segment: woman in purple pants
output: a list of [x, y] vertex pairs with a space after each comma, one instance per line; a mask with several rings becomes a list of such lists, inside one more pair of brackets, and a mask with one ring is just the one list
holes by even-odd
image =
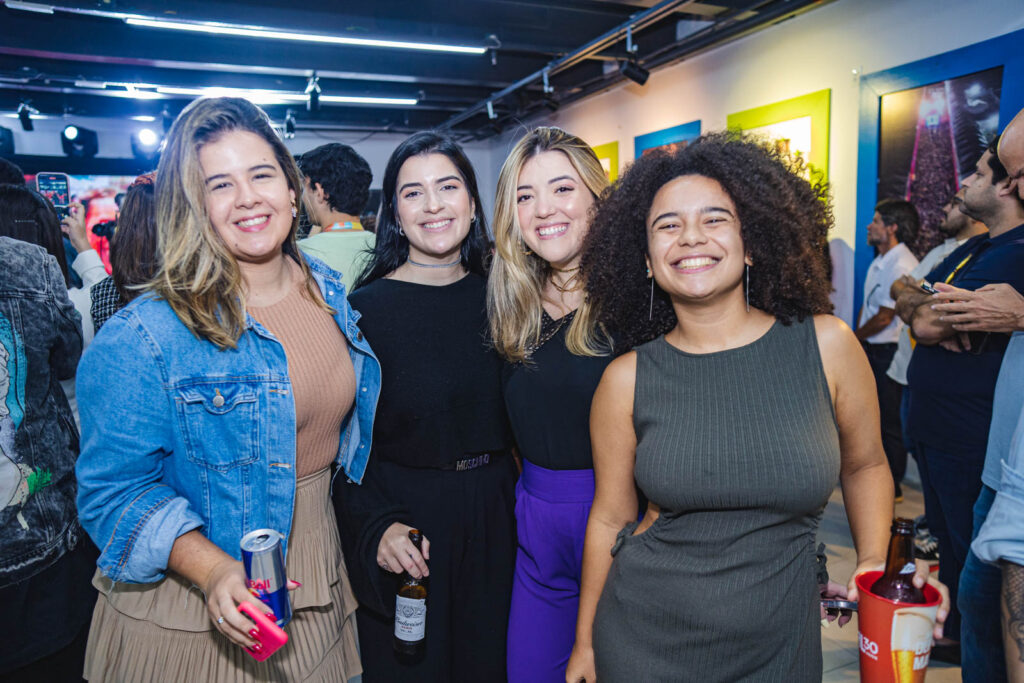
[[595, 199], [607, 187], [607, 178], [594, 152], [585, 142], [557, 128], [538, 128], [519, 141], [502, 167], [498, 182], [494, 226], [496, 252], [488, 284], [488, 309], [494, 345], [507, 361], [503, 374], [503, 394], [523, 466], [515, 507], [518, 542], [508, 637], [508, 675], [510, 682], [562, 682], [573, 644], [579, 596], [584, 535], [595, 487], [589, 432], [590, 406], [594, 391], [611, 356], [611, 341], [597, 325], [595, 313], [585, 298], [579, 259]]

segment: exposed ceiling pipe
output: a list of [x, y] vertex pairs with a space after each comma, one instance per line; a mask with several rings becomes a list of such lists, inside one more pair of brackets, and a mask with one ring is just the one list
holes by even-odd
[[480, 101], [459, 114], [450, 118], [439, 127], [449, 129], [471, 118], [476, 114], [487, 110], [490, 104], [493, 108], [493, 103], [543, 78], [545, 73], [552, 75], [573, 66], [623, 39], [628, 32], [641, 29], [688, 5], [694, 4], [697, 0], [664, 0], [649, 9], [634, 16], [629, 20], [605, 33], [575, 51], [555, 60], [524, 78]]

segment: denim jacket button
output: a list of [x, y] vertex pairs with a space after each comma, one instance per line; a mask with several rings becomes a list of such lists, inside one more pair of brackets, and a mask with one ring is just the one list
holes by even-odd
[[212, 400], [213, 405], [219, 408], [223, 406], [225, 402], [224, 398], [221, 394], [217, 393]]
[[361, 331], [359, 332], [357, 332], [356, 337], [357, 341], [363, 341], [363, 335]]

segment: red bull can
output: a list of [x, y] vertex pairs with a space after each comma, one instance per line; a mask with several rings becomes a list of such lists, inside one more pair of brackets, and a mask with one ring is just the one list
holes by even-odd
[[240, 542], [242, 560], [247, 578], [247, 586], [250, 592], [267, 606], [275, 614], [277, 626], [283, 627], [290, 621], [292, 614], [288, 589], [283, 548], [283, 534], [271, 529], [259, 529], [246, 534]]

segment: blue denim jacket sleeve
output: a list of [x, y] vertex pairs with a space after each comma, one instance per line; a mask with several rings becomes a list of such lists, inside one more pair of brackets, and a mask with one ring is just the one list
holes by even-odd
[[985, 522], [971, 548], [980, 560], [995, 564], [1005, 560], [1024, 566], [1024, 412], [1022, 412], [1012, 441], [1008, 459], [1002, 461], [1002, 474], [998, 491]]
[[77, 383], [83, 434], [82, 449], [76, 468], [78, 483], [78, 506], [81, 523], [101, 551], [97, 566], [113, 581], [141, 583], [154, 582], [163, 577], [172, 545], [178, 536], [204, 525], [201, 517], [162, 479], [163, 460], [173, 449], [173, 427], [166, 417], [174, 412], [164, 387], [166, 380], [157, 348], [136, 316], [123, 313], [112, 318], [84, 354], [78, 370]]

